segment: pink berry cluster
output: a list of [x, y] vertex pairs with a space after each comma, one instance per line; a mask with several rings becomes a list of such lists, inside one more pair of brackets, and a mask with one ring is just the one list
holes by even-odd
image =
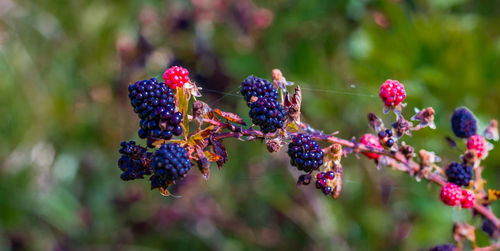
[[441, 200], [448, 206], [454, 206], [461, 205], [462, 208], [470, 208], [474, 206], [475, 202], [475, 197], [472, 191], [466, 189], [462, 189], [457, 185], [452, 183], [448, 183], [442, 187], [440, 195]]
[[[366, 146], [371, 147], [377, 149], [384, 150], [383, 146], [381, 145], [379, 140], [378, 137], [372, 134], [364, 134], [360, 140], [360, 143], [364, 144]], [[370, 152], [362, 152], [365, 156], [371, 159], [377, 159], [381, 156], [379, 154]]]
[[406, 93], [403, 84], [399, 83], [399, 81], [395, 80], [388, 79], [381, 85], [380, 89], [379, 96], [387, 107], [393, 107], [399, 105], [406, 97]]
[[185, 83], [189, 82], [189, 71], [186, 69], [182, 67], [178, 66], [174, 66], [169, 68], [164, 72], [163, 77], [167, 86], [173, 89], [174, 89], [178, 87], [183, 87]]
[[478, 158], [483, 159], [487, 156], [488, 151], [487, 147], [487, 143], [486, 139], [482, 136], [478, 135], [473, 135], [468, 138], [467, 143], [467, 149], [471, 150], [475, 150]]
[[334, 184], [333, 185], [333, 181], [335, 177], [335, 173], [332, 171], [329, 171], [325, 172], [321, 172], [316, 175], [316, 180], [317, 178], [316, 184], [316, 188], [322, 190], [322, 192], [326, 195], [328, 195], [332, 193]]

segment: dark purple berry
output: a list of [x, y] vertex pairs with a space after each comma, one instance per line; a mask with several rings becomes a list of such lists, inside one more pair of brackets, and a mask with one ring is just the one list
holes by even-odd
[[434, 247], [428, 250], [431, 251], [452, 251], [456, 250], [456, 246], [453, 244], [441, 244], [443, 245], [439, 245]]
[[300, 175], [297, 182], [297, 185], [309, 185], [311, 181], [312, 178], [310, 174], [303, 174], [305, 175]]
[[453, 162], [449, 164], [445, 171], [448, 178], [448, 182], [450, 182], [455, 184], [459, 186], [468, 186], [470, 181], [473, 177], [473, 171], [472, 167], [466, 165], [461, 163]]
[[263, 97], [269, 98], [273, 100], [278, 100], [278, 92], [268, 80], [263, 79], [256, 77], [252, 75], [246, 78], [241, 84], [241, 88], [240, 92], [243, 96], [246, 101], [250, 103], [251, 97], [255, 97], [259, 99]]
[[249, 115], [252, 119], [252, 122], [260, 127], [262, 132], [267, 133], [271, 133], [276, 131], [277, 129], [282, 128], [286, 119], [286, 113], [282, 105], [277, 101], [273, 99], [267, 98], [261, 98], [251, 104], [250, 109]]
[[333, 190], [332, 187], [328, 186], [326, 188], [325, 186], [322, 190], [325, 195], [329, 195], [332, 191]]
[[328, 171], [327, 173], [326, 171], [325, 177], [326, 179], [330, 179], [330, 180], [335, 178], [335, 173], [332, 171]]
[[453, 113], [451, 120], [452, 129], [455, 135], [460, 138], [467, 138], [473, 135], [477, 134], [477, 121], [475, 117], [471, 111], [464, 107], [458, 107]]
[[323, 163], [323, 158], [324, 154], [319, 144], [311, 139], [310, 137], [304, 134], [299, 134], [294, 136], [288, 147], [288, 154], [291, 159], [291, 164], [295, 166], [300, 170], [307, 172], [311, 172], [319, 168]]
[[389, 147], [392, 147], [393, 146], [395, 142], [394, 143], [394, 139], [390, 138], [386, 141], [386, 145]]
[[118, 162], [118, 166], [123, 172], [120, 177], [123, 180], [132, 180], [141, 178], [145, 175], [152, 175], [151, 162], [152, 153], [147, 152], [147, 149], [138, 145], [133, 141], [127, 142], [123, 141], [119, 150], [119, 153], [122, 155]]
[[392, 137], [393, 134], [391, 129], [386, 129], [385, 132], [388, 137]]
[[387, 135], [385, 131], [381, 131], [378, 133], [378, 137], [381, 139], [385, 138]]
[[152, 163], [151, 165], [154, 173], [150, 180], [151, 180], [151, 189], [162, 187], [166, 187], [169, 183], [169, 182], [178, 180], [184, 177], [191, 168], [192, 164], [189, 158], [187, 151], [177, 143], [173, 143], [169, 144], [162, 144], [160, 148], [156, 150], [152, 158]]

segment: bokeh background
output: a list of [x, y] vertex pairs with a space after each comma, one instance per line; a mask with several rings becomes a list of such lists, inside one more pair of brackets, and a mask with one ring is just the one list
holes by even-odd
[[[119, 143], [123, 140], [137, 139], [138, 120], [128, 102], [127, 85], [138, 80], [160, 75], [166, 67], [175, 64], [189, 68], [193, 79], [204, 88], [202, 99], [214, 107], [239, 113], [248, 121], [247, 108], [238, 93], [239, 83], [251, 73], [269, 79], [272, 68], [280, 68], [288, 79], [304, 87], [303, 115], [305, 121], [328, 132], [338, 131], [343, 138], [359, 137], [369, 130], [365, 115], [371, 110], [390, 122], [393, 117], [383, 115], [378, 93], [378, 86], [389, 77], [404, 82], [408, 93], [406, 114], [411, 115], [414, 107], [434, 106], [438, 130], [424, 129], [404, 141], [439, 154], [445, 164], [457, 159], [461, 151], [450, 148], [444, 137], [452, 135], [448, 119], [455, 107], [465, 105], [475, 112], [483, 130], [490, 118], [500, 118], [500, 4], [495, 0], [347, 0], [343, 1], [257, 0], [174, 0], [160, 1], [118, 0], [106, 1], [0, 0], [0, 216], [0, 249], [29, 250], [345, 250], [423, 250], [440, 243], [453, 242], [451, 231], [454, 220], [481, 223], [467, 212], [444, 206], [438, 199], [439, 188], [390, 170], [377, 171], [373, 163], [351, 156], [344, 161], [344, 188], [338, 201], [325, 197], [312, 187], [295, 187], [297, 173], [290, 167], [285, 152], [269, 155], [263, 143], [225, 140], [230, 159], [221, 171], [212, 165], [210, 181], [205, 182], [195, 168], [173, 192], [182, 198], [165, 197], [149, 189], [148, 180], [123, 182], [117, 164]], [[500, 148], [498, 144], [485, 162], [489, 188], [500, 188]], [[490, 240], [478, 229], [478, 243], [486, 246]], [[459, 140], [458, 148], [464, 150], [464, 144]], [[492, 206], [495, 212], [500, 213], [498, 206]]]

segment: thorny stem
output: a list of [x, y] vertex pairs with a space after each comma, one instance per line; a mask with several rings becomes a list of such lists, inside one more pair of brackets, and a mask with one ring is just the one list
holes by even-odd
[[[411, 159], [407, 159], [401, 152], [392, 153], [384, 150], [380, 150], [357, 142], [353, 140], [352, 141], [344, 139], [331, 135], [326, 134], [313, 128], [314, 133], [305, 133], [315, 140], [339, 144], [356, 153], [361, 152], [371, 152], [383, 155], [388, 157], [395, 162], [403, 164], [406, 168], [397, 170], [408, 172], [411, 175], [415, 171], [420, 170], [420, 165]], [[240, 130], [216, 134], [214, 139], [221, 140], [227, 138], [240, 138], [243, 136], [249, 136], [258, 139], [274, 138], [277, 133], [273, 133], [265, 134], [260, 131], [249, 129], [242, 129]], [[491, 211], [485, 206], [479, 203], [476, 203], [473, 208], [475, 212], [490, 220], [500, 229], [500, 219]], [[424, 178], [441, 186], [446, 185], [446, 180], [438, 174], [434, 173]], [[492, 249], [477, 249], [480, 250], [494, 250]], [[295, 135], [298, 133], [291, 133], [288, 135]], [[500, 244], [494, 247], [500, 247]], [[226, 123], [224, 127], [228, 126]], [[309, 125], [308, 128], [312, 128]]]

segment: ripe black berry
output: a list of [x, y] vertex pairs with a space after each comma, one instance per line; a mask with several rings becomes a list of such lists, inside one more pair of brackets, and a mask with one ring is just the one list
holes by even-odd
[[325, 195], [328, 195], [332, 193], [333, 189], [332, 184], [333, 186], [333, 180], [335, 177], [335, 173], [332, 171], [329, 171], [325, 172], [321, 172], [316, 175], [316, 180], [317, 178], [316, 184], [316, 188], [321, 190]]
[[134, 84], [129, 86], [129, 97], [135, 112], [139, 115], [140, 121], [140, 129], [138, 133], [139, 137], [144, 138], [171, 139], [173, 135], [178, 136], [182, 134], [182, 128], [180, 124], [182, 120], [183, 114], [179, 112], [175, 112], [175, 97], [174, 90], [166, 85], [162, 82], [158, 82], [154, 77], [149, 80], [138, 81]]
[[439, 245], [434, 247], [429, 250], [430, 251], [451, 251], [456, 250], [456, 246], [453, 244], [441, 244], [443, 245]]
[[446, 174], [448, 178], [448, 182], [450, 182], [455, 184], [459, 186], [468, 186], [470, 181], [473, 177], [473, 171], [472, 167], [466, 165], [461, 163], [453, 162], [446, 168]]
[[481, 228], [482, 232], [483, 231], [491, 237], [493, 237], [498, 230], [498, 229], [494, 223], [490, 220], [486, 218], [483, 218]]
[[311, 181], [311, 177], [312, 178], [310, 174], [303, 174], [305, 175], [300, 175], [297, 182], [297, 185], [309, 185]]
[[309, 136], [302, 134], [298, 134], [292, 138], [292, 142], [288, 146], [288, 155], [290, 156], [292, 165], [297, 167], [300, 170], [307, 172], [311, 172], [319, 168], [323, 163], [323, 158], [324, 154], [319, 144], [311, 139]]
[[455, 110], [451, 118], [452, 129], [455, 135], [460, 138], [467, 138], [473, 135], [477, 134], [477, 121], [475, 117], [471, 111], [464, 107], [460, 107]]
[[387, 135], [388, 134], [384, 131], [380, 131], [378, 134], [378, 137], [381, 139], [385, 138]]
[[119, 151], [122, 155], [118, 162], [118, 166], [123, 172], [120, 177], [123, 180], [135, 180], [133, 179], [143, 178], [144, 175], [152, 175], [151, 162], [152, 153], [147, 152], [147, 149], [138, 145], [133, 141], [128, 142], [122, 141]]
[[255, 97], [259, 99], [263, 97], [269, 98], [273, 100], [278, 100], [278, 90], [274, 89], [272, 84], [267, 80], [256, 77], [252, 75], [246, 78], [241, 84], [241, 88], [240, 92], [243, 96], [246, 101], [250, 103], [251, 97]]
[[249, 115], [252, 119], [252, 122], [260, 127], [262, 132], [267, 133], [274, 132], [278, 129], [283, 127], [286, 117], [286, 113], [282, 105], [276, 100], [268, 98], [259, 98], [256, 102], [251, 103], [251, 107]]
[[385, 132], [388, 137], [392, 137], [393, 134], [391, 129], [386, 129]]
[[394, 143], [394, 139], [390, 138], [386, 141], [386, 143], [385, 144], [389, 147], [393, 146], [395, 142]]
[[169, 144], [163, 144], [154, 154], [152, 158], [152, 167], [154, 174], [151, 178], [151, 189], [162, 187], [166, 187], [170, 182], [178, 180], [184, 177], [191, 168], [192, 164], [189, 158], [187, 151], [177, 143], [173, 143]]

